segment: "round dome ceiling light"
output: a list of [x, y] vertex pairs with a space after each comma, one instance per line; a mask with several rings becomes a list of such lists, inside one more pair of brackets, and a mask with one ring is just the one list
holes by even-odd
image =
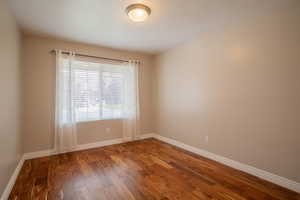
[[141, 4], [131, 4], [126, 8], [126, 12], [129, 17], [132, 21], [139, 22], [145, 21], [147, 19], [151, 12], [151, 10], [148, 6]]

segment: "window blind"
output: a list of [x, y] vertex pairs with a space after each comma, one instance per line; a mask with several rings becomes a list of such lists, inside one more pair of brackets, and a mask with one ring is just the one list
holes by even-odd
[[106, 119], [111, 119], [122, 118], [123, 97], [124, 93], [123, 84], [123, 79], [124, 67], [117, 65], [96, 63], [79, 61], [73, 61], [72, 66], [72, 84], [73, 82], [72, 100], [75, 110], [76, 121], [88, 121]]

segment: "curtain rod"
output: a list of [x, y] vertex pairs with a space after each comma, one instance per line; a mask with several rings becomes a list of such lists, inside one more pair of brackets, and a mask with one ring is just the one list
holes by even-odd
[[[107, 60], [119, 62], [127, 62], [127, 63], [130, 61], [124, 60], [111, 58], [103, 57], [96, 56], [83, 54], [75, 53], [75, 56], [85, 57], [94, 58]], [[51, 54], [55, 54], [56, 52], [56, 50], [51, 50], [50, 52]], [[66, 51], [62, 51], [62, 54], [68, 54], [70, 53]]]

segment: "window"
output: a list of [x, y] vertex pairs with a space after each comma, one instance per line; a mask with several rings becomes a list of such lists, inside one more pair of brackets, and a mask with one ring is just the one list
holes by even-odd
[[[88, 121], [106, 119], [113, 119], [122, 118], [122, 110], [124, 89], [123, 88], [123, 73], [124, 67], [118, 65], [106, 64], [78, 61], [73, 61], [72, 68], [73, 87], [72, 102], [75, 109], [75, 113], [76, 121]], [[68, 64], [69, 60], [65, 60], [65, 64]]]

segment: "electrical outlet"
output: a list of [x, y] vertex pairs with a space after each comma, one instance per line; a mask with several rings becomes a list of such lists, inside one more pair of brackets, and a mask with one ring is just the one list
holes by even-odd
[[111, 129], [112, 128], [107, 128], [105, 129], [106, 133], [110, 133]]

